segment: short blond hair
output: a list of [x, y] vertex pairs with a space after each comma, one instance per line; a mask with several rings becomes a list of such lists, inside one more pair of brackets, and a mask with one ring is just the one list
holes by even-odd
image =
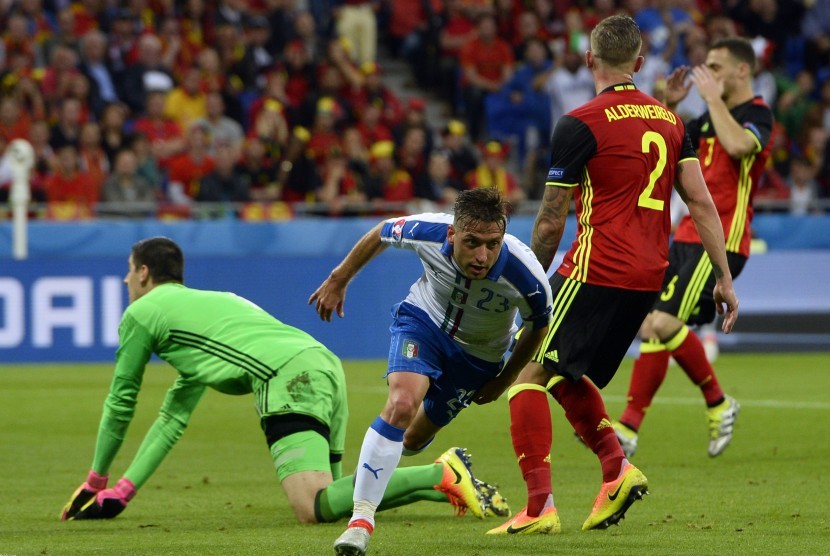
[[612, 66], [621, 66], [634, 62], [639, 55], [641, 48], [642, 40], [639, 28], [634, 19], [626, 15], [614, 15], [603, 20], [592, 30], [590, 39], [593, 56]]

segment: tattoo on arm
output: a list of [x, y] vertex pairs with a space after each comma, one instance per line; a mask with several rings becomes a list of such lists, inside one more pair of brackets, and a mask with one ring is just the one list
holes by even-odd
[[716, 280], [720, 280], [724, 275], [723, 269], [717, 264], [712, 263], [712, 266], [714, 275], [716, 279]]
[[570, 205], [572, 192], [571, 188], [548, 186], [545, 191], [533, 229], [531, 241], [531, 249], [546, 271], [552, 262], [561, 239]]

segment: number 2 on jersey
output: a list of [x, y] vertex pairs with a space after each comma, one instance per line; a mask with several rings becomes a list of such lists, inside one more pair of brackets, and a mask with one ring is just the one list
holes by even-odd
[[659, 199], [652, 198], [651, 195], [657, 181], [662, 175], [666, 165], [667, 157], [667, 147], [664, 137], [658, 133], [653, 131], [648, 131], [643, 134], [642, 141], [642, 152], [648, 154], [652, 143], [657, 146], [658, 158], [656, 166], [649, 176], [649, 183], [639, 196], [638, 202], [638, 206], [654, 210], [662, 211], [664, 207], [664, 201]]

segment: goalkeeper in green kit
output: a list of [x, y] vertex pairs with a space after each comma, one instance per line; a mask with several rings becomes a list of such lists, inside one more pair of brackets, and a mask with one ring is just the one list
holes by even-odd
[[[353, 477], [340, 477], [348, 414], [345, 379], [340, 360], [319, 342], [301, 330], [285, 325], [251, 302], [232, 293], [198, 290], [183, 286], [184, 259], [179, 246], [165, 237], [141, 240], [132, 247], [125, 279], [130, 303], [120, 322], [114, 377], [104, 405], [92, 466], [87, 479], [74, 493], [61, 514], [63, 520], [116, 518], [151, 476], [181, 436], [207, 387], [231, 395], [253, 394], [260, 421], [280, 482], [300, 523], [330, 522], [352, 514]], [[475, 479], [470, 470], [469, 459], [463, 449], [451, 448], [432, 464], [398, 469], [381, 505], [382, 510], [421, 500], [452, 503], [459, 515], [469, 510], [478, 517], [510, 513], [503, 499], [491, 485]], [[153, 353], [174, 367], [179, 374], [132, 462], [114, 486], [108, 488], [108, 473], [133, 417], [145, 367]]]

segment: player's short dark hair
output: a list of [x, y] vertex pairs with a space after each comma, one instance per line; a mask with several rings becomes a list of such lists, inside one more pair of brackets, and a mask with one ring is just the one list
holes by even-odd
[[181, 248], [171, 239], [164, 237], [154, 237], [138, 241], [133, 246], [131, 252], [132, 260], [136, 269], [143, 265], [147, 266], [150, 276], [156, 284], [172, 282], [183, 283], [184, 258]]
[[615, 15], [606, 18], [599, 22], [596, 27], [592, 30], [590, 38], [591, 50], [594, 56], [601, 59], [611, 66], [618, 66], [633, 62], [639, 55], [642, 43], [642, 39], [639, 28], [634, 19], [626, 15]]
[[755, 69], [757, 61], [755, 52], [750, 41], [741, 37], [726, 37], [717, 40], [709, 46], [709, 50], [726, 49], [732, 57], [740, 62], [747, 63], [752, 71]]
[[460, 192], [454, 204], [454, 225], [458, 228], [462, 229], [473, 223], [498, 223], [501, 228], [506, 231], [509, 204], [497, 189], [489, 187], [484, 187]]

